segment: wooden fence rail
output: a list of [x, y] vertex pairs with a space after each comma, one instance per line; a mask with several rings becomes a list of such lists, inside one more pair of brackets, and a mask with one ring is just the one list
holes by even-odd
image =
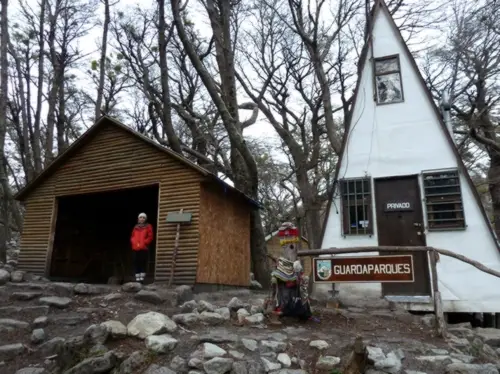
[[443, 312], [441, 295], [438, 286], [438, 278], [436, 264], [439, 260], [439, 254], [451, 257], [466, 263], [484, 272], [494, 276], [500, 278], [500, 272], [487, 267], [480, 263], [467, 257], [448, 250], [440, 249], [432, 247], [414, 246], [367, 246], [365, 247], [341, 248], [332, 248], [317, 250], [317, 249], [300, 251], [298, 253], [298, 257], [309, 256], [336, 255], [340, 254], [351, 253], [380, 252], [399, 252], [403, 253], [414, 252], [426, 252], [429, 257], [431, 268], [434, 308], [436, 319], [436, 327], [438, 335], [446, 337], [446, 325]]

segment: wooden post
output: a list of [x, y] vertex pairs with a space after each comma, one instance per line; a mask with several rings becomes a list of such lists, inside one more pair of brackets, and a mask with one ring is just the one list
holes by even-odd
[[432, 280], [432, 284], [434, 304], [434, 309], [436, 321], [436, 329], [438, 336], [445, 338], [446, 336], [446, 323], [442, 306], [442, 301], [441, 296], [438, 287], [437, 263], [439, 260], [437, 251], [431, 250], [428, 252], [431, 265]]
[[[178, 252], [179, 243], [180, 235], [180, 230], [181, 224], [177, 222], [176, 233], [174, 248], [172, 260], [171, 267], [170, 275], [168, 285], [170, 287], [173, 281], [174, 273], [176, 264], [176, 260]], [[179, 212], [181, 215], [183, 212], [183, 208], [181, 208]]]

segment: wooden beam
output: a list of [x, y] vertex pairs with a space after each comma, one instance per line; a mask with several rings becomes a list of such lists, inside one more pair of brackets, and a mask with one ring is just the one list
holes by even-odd
[[351, 253], [380, 252], [400, 252], [404, 253], [411, 252], [424, 252], [433, 251], [443, 255], [448, 256], [469, 264], [484, 272], [494, 276], [500, 278], [500, 272], [492, 269], [478, 262], [467, 257], [445, 249], [438, 249], [433, 247], [413, 246], [368, 246], [364, 247], [340, 248], [331, 248], [320, 250], [316, 249], [297, 252], [299, 257], [304, 256], [336, 255], [340, 254]]

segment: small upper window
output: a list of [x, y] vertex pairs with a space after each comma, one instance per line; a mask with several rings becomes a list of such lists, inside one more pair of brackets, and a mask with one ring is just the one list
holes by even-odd
[[374, 60], [375, 72], [376, 96], [378, 104], [386, 104], [402, 102], [403, 100], [403, 93], [399, 57], [400, 56], [387, 56], [389, 57], [377, 58]]
[[369, 178], [363, 178], [359, 179], [340, 180], [340, 188], [342, 200], [343, 230], [343, 235], [369, 235], [373, 233], [372, 216], [371, 189]]
[[458, 171], [448, 171], [425, 173], [423, 175], [428, 224], [429, 230], [439, 230], [457, 228], [465, 228], [465, 222], [460, 185], [460, 181]]

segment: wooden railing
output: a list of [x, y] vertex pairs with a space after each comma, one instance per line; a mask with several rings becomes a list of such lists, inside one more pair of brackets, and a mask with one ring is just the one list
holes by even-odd
[[430, 260], [434, 309], [436, 320], [436, 329], [439, 336], [446, 337], [446, 324], [443, 311], [441, 294], [438, 288], [438, 278], [436, 265], [439, 260], [439, 255], [449, 256], [466, 263], [476, 268], [481, 271], [494, 276], [500, 278], [500, 272], [487, 267], [480, 263], [467, 257], [448, 250], [431, 247], [413, 246], [369, 246], [365, 247], [339, 248], [332, 248], [316, 250], [317, 249], [309, 250], [299, 251], [297, 256], [313, 256], [334, 255], [350, 253], [383, 252], [398, 252], [402, 253], [417, 252], [423, 252], [427, 253]]

